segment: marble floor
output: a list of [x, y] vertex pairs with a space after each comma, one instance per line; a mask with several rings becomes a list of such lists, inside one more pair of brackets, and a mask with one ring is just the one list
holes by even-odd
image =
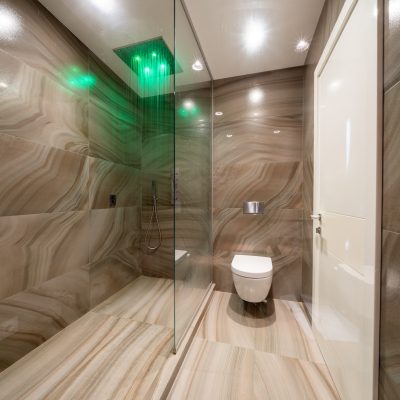
[[145, 277], [141, 276], [125, 288], [54, 336], [39, 347], [18, 361], [0, 374], [0, 398], [9, 400], [20, 399], [38, 400], [43, 399], [88, 399], [105, 400], [158, 398], [165, 383], [166, 369], [171, 369], [171, 362], [174, 337], [173, 327], [173, 301], [174, 293], [172, 280]]
[[210, 305], [169, 395], [169, 400], [189, 399], [194, 400], [226, 400], [230, 399], [251, 400], [255, 399], [272, 400], [324, 400], [339, 399], [338, 395], [313, 335], [302, 305], [296, 302], [279, 300], [271, 300], [260, 305], [244, 304], [236, 294], [215, 292]]

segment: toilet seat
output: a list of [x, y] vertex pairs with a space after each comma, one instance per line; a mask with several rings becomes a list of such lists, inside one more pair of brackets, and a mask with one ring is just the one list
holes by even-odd
[[232, 262], [231, 267], [233, 273], [240, 276], [248, 278], [258, 279], [265, 278], [272, 276], [273, 272], [272, 262], [271, 258], [267, 257], [256, 256], [246, 255], [235, 255]]

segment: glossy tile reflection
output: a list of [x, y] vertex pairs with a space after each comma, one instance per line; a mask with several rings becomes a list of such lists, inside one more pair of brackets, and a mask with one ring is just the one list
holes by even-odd
[[[143, 273], [139, 267], [141, 142], [142, 136], [138, 96], [62, 24], [37, 1], [27, 0], [3, 0], [0, 6], [18, 20], [18, 34], [11, 38], [0, 37], [0, 159], [0, 278], [0, 367], [4, 369], [41, 345], [102, 301], [115, 293]], [[117, 195], [116, 208], [111, 209], [110, 194]]]
[[400, 100], [400, 77], [399, 60], [400, 50], [399, 41], [400, 33], [399, 16], [398, 12], [400, 4], [399, 0], [384, 0], [385, 13], [384, 18], [384, 84], [385, 88], [384, 99], [383, 163], [383, 198], [382, 263], [381, 299], [380, 346], [379, 397], [383, 400], [394, 400], [400, 398], [400, 326], [398, 314], [400, 303], [400, 210], [398, 197], [400, 193], [400, 178], [398, 162], [398, 152], [400, 148], [399, 108]]
[[[270, 295], [276, 298], [299, 300], [301, 291], [301, 268], [302, 238], [301, 226], [303, 203], [302, 193], [303, 187], [302, 161], [303, 101], [303, 68], [293, 68], [284, 70], [219, 80], [214, 83], [214, 109], [223, 111], [223, 115], [216, 116], [214, 123], [213, 152], [214, 172], [213, 176], [214, 236], [214, 278], [217, 289], [229, 292], [234, 292], [230, 267], [234, 254], [239, 253], [267, 256], [273, 258], [274, 274]], [[248, 216], [241, 214], [243, 201], [264, 201], [267, 210], [263, 216]]]
[[245, 303], [235, 294], [215, 292], [213, 299], [197, 335], [198, 337], [213, 341], [227, 343], [237, 346], [315, 362], [323, 363], [322, 357], [309, 325], [305, 317], [303, 306], [298, 302], [278, 300], [269, 300], [265, 303], [255, 304]]
[[[0, 395], [8, 399], [36, 399], [44, 397], [50, 399], [100, 399], [104, 400], [131, 399], [147, 399], [152, 398], [153, 393], [162, 391], [166, 381], [165, 377], [172, 372], [176, 362], [172, 360], [173, 334], [173, 281], [154, 278], [140, 277], [131, 284], [70, 325], [0, 374]], [[6, 312], [6, 305], [0, 305], [0, 314]], [[26, 324], [26, 330], [34, 326], [31, 320], [31, 326]], [[22, 373], [25, 378], [22, 382], [20, 378]], [[20, 337], [26, 332], [20, 331]], [[30, 301], [34, 300], [32, 292]], [[51, 306], [47, 306], [48, 313]], [[14, 340], [19, 340], [17, 335]]]
[[275, 300], [261, 305], [245, 304], [234, 294], [215, 292], [213, 299], [200, 328], [179, 373], [169, 396], [170, 400], [197, 399], [264, 399], [283, 400], [290, 399], [303, 400], [340, 399], [314, 339], [307, 319], [300, 303]]

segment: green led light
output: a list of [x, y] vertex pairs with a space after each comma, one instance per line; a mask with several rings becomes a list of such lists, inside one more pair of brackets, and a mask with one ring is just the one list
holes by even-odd
[[142, 59], [138, 56], [136, 56], [135, 59], [136, 61], [140, 61]]
[[95, 75], [87, 73], [82, 72], [78, 66], [74, 65], [68, 68], [63, 74], [63, 77], [68, 85], [73, 88], [78, 89], [85, 89], [93, 87], [96, 83], [97, 79]]
[[145, 67], [144, 70], [145, 73], [150, 73], [150, 68], [149, 67]]
[[152, 54], [152, 57], [157, 57], [157, 55], [154, 51]]

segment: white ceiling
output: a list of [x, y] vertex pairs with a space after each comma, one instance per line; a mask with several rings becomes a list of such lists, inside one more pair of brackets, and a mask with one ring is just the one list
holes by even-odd
[[[185, 0], [186, 5], [212, 73], [214, 79], [217, 79], [303, 65], [306, 57], [307, 52], [300, 53], [295, 51], [296, 44], [301, 37], [311, 41], [325, 0]], [[255, 45], [264, 33], [266, 41], [260, 45], [259, 51], [252, 51], [251, 41], [246, 44], [246, 33], [253, 26]]]
[[[306, 53], [299, 53], [295, 51], [296, 42], [301, 38], [311, 40], [323, 5], [324, 0], [184, 0], [214, 79], [236, 76], [296, 66], [304, 64]], [[150, 95], [141, 93], [136, 75], [131, 72], [128, 66], [115, 55], [113, 49], [162, 36], [172, 53], [174, 48], [174, 17], [173, 0], [38, 0], [119, 76], [141, 95]], [[201, 53], [180, 2], [176, 1], [176, 58], [183, 71], [176, 76], [177, 87], [209, 81], [210, 77], [206, 69], [200, 72], [192, 71], [192, 64], [198, 59], [203, 62]], [[244, 42], [246, 30], [250, 23], [250, 27], [259, 26], [262, 32], [254, 31], [255, 35], [246, 46]], [[264, 33], [265, 41], [260, 41], [260, 48], [252, 53], [248, 47], [257, 42]]]
[[[131, 72], [128, 66], [114, 53], [113, 49], [149, 40], [161, 36], [173, 54], [174, 50], [174, 15], [173, 0], [39, 0], [45, 7], [122, 79], [138, 93], [147, 96], [159, 93], [160, 88], [154, 86], [154, 93], [148, 92], [142, 93], [137, 81], [137, 76]], [[176, 54], [177, 60], [183, 72], [177, 75], [176, 80], [177, 87], [209, 81], [210, 77], [206, 69], [199, 72], [192, 70], [192, 64], [198, 59], [203, 62], [201, 53], [186, 17], [182, 6], [178, 6], [176, 12], [176, 34], [178, 38], [176, 42]]]

